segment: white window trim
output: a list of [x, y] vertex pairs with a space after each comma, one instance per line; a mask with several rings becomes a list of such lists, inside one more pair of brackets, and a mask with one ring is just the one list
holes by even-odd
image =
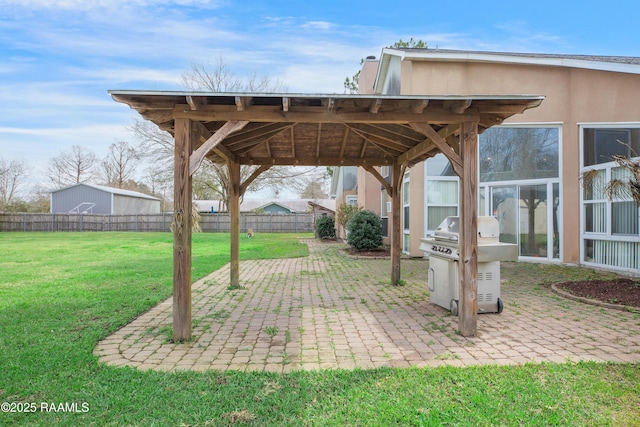
[[405, 210], [408, 206], [410, 213], [412, 208], [410, 207], [411, 199], [411, 188], [409, 188], [409, 201], [407, 202], [404, 197], [405, 191], [405, 184], [410, 184], [411, 180], [410, 179], [410, 171], [406, 171], [403, 177], [402, 186], [402, 212], [401, 219], [402, 217], [403, 240], [403, 248], [402, 252], [409, 255], [410, 250], [410, 246], [407, 251], [404, 244], [405, 236], [410, 235], [410, 228], [405, 228]]
[[[562, 233], [564, 216], [563, 215], [564, 208], [563, 189], [563, 172], [564, 166], [563, 157], [564, 135], [563, 122], [539, 122], [533, 123], [521, 122], [513, 123], [498, 125], [493, 127], [500, 128], [544, 128], [555, 127], [558, 131], [558, 177], [554, 178], [546, 178], [517, 180], [495, 181], [480, 182], [480, 169], [478, 166], [478, 179], [479, 187], [485, 188], [485, 212], [489, 211], [489, 188], [493, 186], [514, 186], [518, 187], [524, 185], [536, 185], [547, 184], [547, 199], [552, 201], [553, 197], [553, 184], [559, 184], [559, 196], [560, 204], [558, 208], [558, 228], [560, 235], [559, 254], [559, 258], [552, 258], [552, 251], [548, 251], [549, 257], [543, 261], [554, 263], [562, 262], [564, 251], [564, 237]], [[547, 233], [548, 237], [553, 236], [553, 203], [547, 203]], [[519, 259], [528, 260], [540, 261], [540, 258], [519, 256]], [[548, 248], [552, 246], [552, 240], [549, 240]], [[478, 145], [478, 161], [480, 161], [479, 150], [479, 142]], [[581, 155], [582, 159], [582, 143], [580, 143]], [[490, 211], [486, 214], [490, 215]]]
[[[584, 265], [608, 269], [618, 271], [637, 271], [634, 269], [586, 261], [585, 244], [586, 240], [604, 240], [618, 242], [638, 242], [640, 238], [640, 233], [637, 235], [612, 234], [612, 229], [611, 206], [613, 202], [622, 200], [597, 199], [585, 201], [583, 189], [581, 185], [579, 189], [580, 211], [580, 219], [579, 262]], [[578, 122], [579, 159], [580, 175], [590, 170], [605, 170], [605, 181], [608, 182], [611, 177], [611, 170], [618, 166], [614, 161], [586, 166], [584, 166], [584, 129], [608, 129], [631, 128], [640, 128], [640, 122]], [[606, 233], [590, 232], [586, 232], [585, 214], [584, 209], [585, 203], [599, 203], [605, 202], [607, 215], [606, 222]]]

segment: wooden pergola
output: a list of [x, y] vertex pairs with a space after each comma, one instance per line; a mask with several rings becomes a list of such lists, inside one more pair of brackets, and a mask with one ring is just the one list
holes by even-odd
[[[406, 169], [441, 152], [448, 158], [461, 181], [460, 273], [459, 330], [463, 336], [475, 336], [477, 324], [477, 135], [486, 129], [541, 103], [544, 97], [523, 95], [505, 96], [404, 96], [313, 94], [230, 93], [136, 91], [108, 91], [116, 101], [129, 105], [143, 117], [175, 137], [174, 211], [173, 338], [181, 342], [191, 337], [191, 240], [192, 176], [205, 158], [213, 162], [227, 165], [231, 182], [230, 207], [230, 279], [232, 286], [239, 284], [240, 198], [251, 182], [264, 171], [278, 165], [311, 166], [359, 166], [371, 173], [384, 187], [392, 201], [391, 258], [391, 284], [397, 284], [400, 278], [401, 232], [401, 192], [402, 178]], [[256, 165], [255, 171], [242, 183], [240, 176], [240, 165]], [[384, 179], [375, 166], [391, 166], [391, 183]]]

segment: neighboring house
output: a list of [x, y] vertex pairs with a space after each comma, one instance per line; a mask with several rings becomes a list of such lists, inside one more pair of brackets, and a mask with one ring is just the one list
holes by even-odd
[[328, 216], [335, 217], [335, 211], [336, 201], [329, 199], [317, 199], [312, 201], [308, 201], [308, 204], [311, 208], [313, 215], [313, 228], [315, 229], [317, 218], [324, 216]]
[[115, 188], [84, 183], [80, 183], [51, 192], [51, 213], [77, 213], [100, 214], [155, 214], [161, 212], [159, 199], [142, 193]]
[[[542, 105], [488, 129], [479, 135], [479, 215], [495, 215], [500, 221], [501, 241], [518, 243], [520, 259], [553, 262], [576, 263], [628, 271], [640, 269], [639, 208], [632, 200], [607, 200], [600, 184], [614, 177], [621, 177], [625, 174], [613, 161], [613, 155], [637, 156], [640, 152], [640, 58], [479, 52], [430, 49], [388, 49], [383, 49], [380, 61], [369, 58], [364, 62], [359, 82], [361, 94], [428, 95], [495, 95], [522, 94], [547, 96]], [[440, 154], [411, 168], [404, 176], [402, 208], [403, 252], [415, 256], [424, 256], [419, 249], [420, 238], [431, 233], [446, 216], [459, 214], [459, 181], [446, 158]], [[339, 180], [347, 180], [342, 167], [334, 176], [334, 192], [338, 205], [355, 199], [359, 205], [377, 212], [386, 222], [390, 204], [378, 181], [360, 168], [356, 182], [349, 186], [355, 193], [339, 185]], [[600, 178], [592, 187], [583, 190], [580, 179], [582, 172], [596, 170]], [[381, 168], [382, 176], [388, 176], [388, 168]]]
[[[359, 168], [356, 166], [348, 166], [344, 167], [335, 167], [333, 172], [330, 192], [330, 196], [336, 200], [336, 210], [342, 204], [358, 205], [358, 180]], [[336, 223], [336, 230], [338, 237], [346, 238], [346, 231]], [[380, 184], [372, 183], [370, 184], [376, 188], [379, 193], [380, 190]], [[380, 213], [378, 209], [377, 213]]]
[[307, 202], [316, 217], [323, 216], [331, 216], [331, 217], [335, 216], [335, 207], [336, 203], [335, 200], [329, 199], [314, 199]]
[[[335, 211], [335, 201], [331, 200], [315, 199], [245, 199], [241, 202], [240, 209], [241, 212], [254, 212], [278, 214], [287, 214], [308, 213], [313, 210], [312, 202], [317, 205], [326, 207]], [[199, 212], [205, 213], [220, 212], [223, 205], [222, 201], [214, 200], [194, 200], [193, 203], [197, 208]]]

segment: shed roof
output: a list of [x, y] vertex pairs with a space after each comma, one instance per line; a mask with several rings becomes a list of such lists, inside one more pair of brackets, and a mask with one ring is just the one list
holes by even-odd
[[83, 186], [91, 188], [113, 194], [118, 195], [137, 198], [142, 198], [152, 200], [160, 200], [160, 199], [146, 194], [134, 191], [99, 185], [87, 183], [79, 183], [73, 185], [52, 191], [52, 194], [58, 192], [66, 190], [77, 187]]
[[376, 95], [237, 93], [142, 91], [113, 90], [109, 92], [116, 101], [125, 103], [162, 129], [175, 134], [175, 119], [184, 118], [200, 124], [197, 130], [201, 135], [197, 149], [228, 123], [242, 124], [213, 145], [212, 151], [204, 150], [203, 154], [215, 163], [223, 163], [230, 159], [244, 165], [372, 166], [389, 165], [398, 160], [407, 166], [411, 166], [441, 151], [413, 123], [428, 124], [445, 139], [459, 135], [459, 124], [466, 121], [478, 121], [479, 132], [529, 108], [538, 106], [544, 97], [539, 95], [473, 96], [435, 95], [396, 96]]

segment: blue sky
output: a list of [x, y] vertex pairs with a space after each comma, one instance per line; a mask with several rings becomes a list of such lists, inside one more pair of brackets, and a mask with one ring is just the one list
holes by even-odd
[[182, 90], [181, 77], [193, 62], [214, 64], [221, 56], [236, 75], [264, 74], [284, 82], [288, 92], [342, 93], [344, 77], [353, 75], [359, 68], [360, 59], [368, 55], [379, 55], [383, 46], [412, 37], [426, 41], [430, 48], [630, 56], [640, 56], [640, 26], [635, 22], [640, 13], [640, 3], [633, 1], [500, 1], [406, 1], [384, 2], [352, 0], [348, 1], [160, 0], [0, 0], [0, 156], [6, 160], [24, 159], [32, 166], [33, 180], [44, 180], [48, 160], [75, 144], [90, 148], [101, 158], [105, 155], [110, 144], [120, 140], [135, 142], [129, 129], [137, 117], [127, 106], [114, 102], [107, 93], [108, 89]]

